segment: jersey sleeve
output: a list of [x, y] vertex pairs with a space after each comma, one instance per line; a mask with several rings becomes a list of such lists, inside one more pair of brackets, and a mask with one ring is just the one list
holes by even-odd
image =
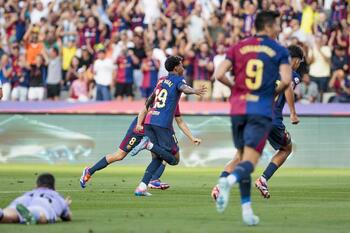
[[180, 108], [179, 110], [179, 105], [176, 106], [178, 107], [176, 107], [174, 116], [176, 117], [180, 117], [181, 115]]
[[186, 86], [186, 82], [184, 78], [183, 78], [179, 80], [176, 85], [177, 90], [181, 91], [180, 88], [181, 90], [181, 86], [185, 84]]
[[290, 56], [288, 51], [285, 47], [279, 46], [277, 53], [278, 51], [278, 63], [279, 65], [286, 64], [290, 64]]

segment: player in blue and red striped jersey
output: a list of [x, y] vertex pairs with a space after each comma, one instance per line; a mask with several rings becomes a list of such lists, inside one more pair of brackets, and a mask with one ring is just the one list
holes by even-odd
[[[234, 184], [239, 183], [241, 198], [243, 222], [248, 225], [258, 225], [259, 219], [253, 212], [251, 205], [250, 195], [251, 185], [251, 174], [260, 157], [270, 131], [272, 123], [273, 105], [275, 95], [283, 92], [289, 85], [291, 81], [291, 67], [289, 63], [290, 58], [287, 49], [278, 44], [275, 40], [280, 30], [279, 18], [279, 14], [271, 11], [262, 11], [256, 16], [255, 25], [257, 35], [241, 41], [228, 50], [226, 58], [221, 64], [215, 74], [216, 79], [231, 88], [231, 95], [230, 99], [231, 107], [231, 114], [232, 132], [235, 146], [238, 150], [238, 154], [242, 159], [231, 174], [223, 171], [218, 183], [220, 191], [216, 204], [218, 212], [223, 212], [228, 204], [230, 190]], [[235, 75], [235, 84], [229, 79], [224, 74], [232, 68]], [[275, 83], [280, 77], [280, 84], [275, 88]]]
[[116, 63], [117, 64], [116, 83], [115, 97], [119, 100], [123, 99], [124, 95], [125, 96], [130, 100], [132, 100], [134, 95], [133, 94], [133, 89], [132, 89], [134, 81], [134, 77], [133, 74], [134, 70], [134, 66], [139, 63], [139, 59], [138, 58], [134, 53], [132, 49], [122, 51], [121, 56], [118, 56]]
[[153, 50], [149, 48], [146, 51], [146, 53], [147, 57], [142, 60], [141, 69], [143, 73], [143, 79], [141, 87], [141, 93], [143, 98], [148, 98], [152, 93], [157, 84], [158, 78], [158, 73], [160, 65], [159, 61], [158, 60], [153, 58], [152, 56], [153, 54]]
[[164, 160], [171, 165], [177, 165], [179, 161], [179, 156], [177, 142], [172, 124], [175, 111], [182, 93], [189, 94], [195, 94], [201, 96], [206, 93], [206, 88], [204, 86], [198, 89], [193, 89], [187, 85], [183, 76], [184, 70], [182, 62], [182, 58], [175, 56], [169, 56], [165, 62], [165, 67], [169, 73], [166, 77], [160, 79], [154, 92], [155, 94], [155, 99], [154, 104], [150, 111], [147, 114], [144, 125], [146, 135], [142, 140], [139, 145], [134, 148], [130, 153], [133, 155], [144, 149], [152, 150], [155, 147], [159, 147], [168, 152], [170, 152], [170, 156], [164, 153], [155, 153], [150, 164], [147, 168], [142, 181], [136, 189], [135, 191], [135, 195], [140, 196], [150, 195], [147, 191], [147, 187], [152, 175], [162, 162]]
[[[82, 175], [80, 179], [80, 184], [82, 188], [85, 188], [87, 183], [95, 172], [103, 169], [109, 165], [114, 162], [123, 160], [129, 153], [134, 147], [138, 145], [144, 136], [144, 132], [143, 127], [145, 117], [151, 106], [154, 102], [155, 94], [147, 99], [145, 106], [136, 118], [131, 123], [124, 138], [120, 144], [119, 149], [115, 152], [102, 157], [100, 160], [91, 167], [86, 167], [83, 171]], [[187, 124], [183, 120], [178, 106], [177, 106], [174, 114], [177, 124], [181, 130], [195, 145], [200, 145], [201, 139], [194, 137], [191, 132], [188, 128]], [[158, 168], [152, 173], [151, 181], [149, 184], [149, 188], [162, 189], [166, 189], [170, 187], [167, 183], [162, 183], [159, 179], [163, 172], [164, 172], [165, 164], [160, 164]], [[173, 157], [173, 154], [163, 149], [157, 145], [155, 145], [149, 150], [153, 153], [161, 154], [169, 157]], [[167, 162], [169, 161], [165, 159]]]
[[[294, 89], [301, 81], [301, 76], [305, 73], [307, 73], [307, 68], [305, 64], [303, 50], [298, 46], [292, 45], [288, 47], [291, 58], [292, 74], [292, 82], [289, 88], [288, 87], [283, 95], [282, 94], [275, 98], [274, 111], [272, 124], [272, 128], [267, 139], [271, 145], [276, 151], [275, 155], [272, 157], [271, 161], [263, 173], [262, 176], [255, 181], [255, 185], [261, 193], [264, 198], [269, 198], [270, 194], [268, 189], [267, 182], [273, 175], [279, 167], [281, 167], [291, 153], [292, 151], [292, 144], [291, 137], [286, 128], [283, 122], [283, 109], [286, 102], [287, 102], [290, 110], [290, 120], [292, 124], [298, 124], [299, 120], [295, 110], [294, 97]], [[225, 166], [225, 171], [228, 173], [232, 173], [236, 165], [240, 162], [241, 158], [237, 156]], [[212, 196], [215, 201], [220, 191], [216, 185], [212, 191]]]

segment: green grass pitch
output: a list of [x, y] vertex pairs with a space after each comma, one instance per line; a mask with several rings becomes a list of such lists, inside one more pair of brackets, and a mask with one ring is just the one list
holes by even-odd
[[[25, 232], [46, 233], [56, 232], [61, 233], [88, 233], [111, 232], [119, 233], [132, 232], [142, 232], [187, 233], [200, 232], [217, 233], [221, 232], [270, 233], [307, 233], [311, 232], [320, 233], [343, 233], [350, 232], [350, 170], [342, 169], [300, 169], [282, 168], [270, 182], [271, 199], [267, 200], [262, 199], [256, 189], [252, 189], [253, 208], [261, 220], [260, 225], [253, 227], [244, 226], [241, 220], [238, 193], [238, 187], [233, 188], [229, 206], [224, 214], [218, 214], [210, 197], [211, 188], [216, 182], [221, 168], [191, 168], [169, 167], [164, 174], [163, 179], [171, 184], [171, 188], [165, 191], [155, 190], [152, 197], [133, 197], [133, 191], [143, 173], [143, 167], [112, 166], [102, 172], [96, 173], [86, 189], [82, 190], [78, 182], [83, 166], [53, 165], [9, 165], [0, 165], [0, 207], [4, 207], [14, 198], [34, 186], [36, 175], [41, 172], [47, 171], [56, 174], [56, 187], [64, 196], [69, 195], [73, 198], [72, 208], [74, 221], [69, 223], [59, 223], [52, 225], [29, 226], [21, 225], [0, 225], [0, 233], [21, 233]], [[253, 180], [260, 174], [261, 168], [254, 173]]]

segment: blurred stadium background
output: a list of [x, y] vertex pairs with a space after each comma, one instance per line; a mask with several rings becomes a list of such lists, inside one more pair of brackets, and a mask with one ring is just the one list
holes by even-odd
[[[282, 13], [282, 30], [278, 39], [283, 45], [298, 44], [304, 48], [306, 54], [305, 59], [311, 71], [303, 77], [303, 81], [296, 90], [297, 110], [302, 117], [300, 125], [292, 126], [285, 120], [292, 136], [296, 149], [286, 166], [319, 167], [350, 167], [347, 157], [350, 147], [348, 142], [350, 105], [346, 104], [350, 98], [349, 53], [349, 6], [347, 1], [331, 0], [318, 1], [306, 0], [281, 1], [277, 0], [246, 1], [230, 0], [188, 0], [184, 1], [136, 0], [127, 1], [117, 0], [96, 0], [68, 1], [60, 0], [26, 1], [10, 0], [0, 2], [0, 47], [1, 65], [0, 78], [3, 84], [3, 100], [0, 104], [1, 136], [0, 162], [63, 163], [90, 163], [99, 157], [114, 150], [117, 146], [134, 114], [138, 112], [148, 94], [145, 90], [153, 88], [154, 79], [166, 74], [163, 63], [167, 55], [183, 55], [186, 68], [186, 78], [191, 85], [206, 84], [212, 91], [203, 99], [183, 99], [180, 107], [195, 134], [204, 139], [202, 147], [193, 148], [179, 132], [183, 158], [181, 164], [187, 166], [219, 166], [234, 154], [229, 126], [227, 98], [230, 93], [211, 79], [212, 73], [227, 47], [246, 37], [254, 34], [253, 20], [257, 12], [264, 9], [277, 10]], [[149, 158], [142, 155], [135, 158], [126, 158], [125, 164], [143, 164]], [[262, 163], [270, 158], [274, 150], [267, 146]], [[130, 95], [121, 96], [117, 90]], [[132, 93], [128, 93], [128, 86], [132, 86]], [[285, 113], [288, 117], [288, 108]]]

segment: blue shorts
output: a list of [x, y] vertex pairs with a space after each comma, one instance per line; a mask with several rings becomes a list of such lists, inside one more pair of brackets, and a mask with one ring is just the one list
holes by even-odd
[[268, 136], [271, 129], [272, 121], [270, 118], [262, 116], [252, 115], [240, 115], [238, 116], [231, 116], [232, 130], [233, 137], [235, 146], [238, 150], [242, 150], [246, 146], [250, 147], [256, 150], [257, 152], [262, 153], [264, 147]]
[[177, 138], [176, 138], [174, 130], [153, 125], [144, 125], [145, 133], [146, 136], [149, 137], [151, 142], [155, 144], [157, 144], [164, 149], [170, 152], [174, 155], [178, 153], [179, 150]]
[[291, 143], [291, 137], [289, 133], [284, 126], [277, 126], [273, 125], [268, 137], [268, 140], [270, 144], [275, 150], [279, 150], [279, 149], [288, 145]]
[[129, 130], [120, 144], [119, 149], [123, 150], [123, 151], [128, 153], [129, 152], [137, 145], [139, 144], [144, 135], [136, 133], [131, 130]]

